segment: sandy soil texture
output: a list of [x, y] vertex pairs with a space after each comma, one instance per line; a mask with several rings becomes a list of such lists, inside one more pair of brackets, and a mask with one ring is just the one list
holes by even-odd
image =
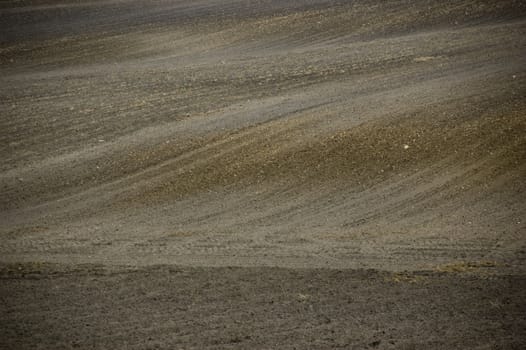
[[[322, 0], [128, 0], [0, 0], [0, 251], [2, 305], [0, 347], [89, 348], [248, 348], [310, 347], [451, 348], [522, 348], [525, 344], [524, 278], [526, 271], [526, 6], [523, 1], [455, 0], [438, 1]], [[361, 303], [340, 304], [351, 292]], [[328, 326], [319, 325], [324, 316], [335, 322]], [[96, 321], [110, 316], [109, 327]], [[162, 296], [157, 301], [142, 294]]]

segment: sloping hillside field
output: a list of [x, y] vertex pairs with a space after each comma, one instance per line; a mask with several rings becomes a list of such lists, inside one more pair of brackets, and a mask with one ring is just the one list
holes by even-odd
[[165, 349], [366, 349], [524, 349], [526, 342], [526, 3], [512, 0], [354, 0], [2, 0], [0, 12], [0, 348]]

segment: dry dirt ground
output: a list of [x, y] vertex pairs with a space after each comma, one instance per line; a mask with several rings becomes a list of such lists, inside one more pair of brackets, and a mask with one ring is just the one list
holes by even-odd
[[518, 0], [391, 0], [152, 0], [2, 0], [0, 10], [0, 348], [241, 348], [442, 348], [526, 348], [526, 3]]

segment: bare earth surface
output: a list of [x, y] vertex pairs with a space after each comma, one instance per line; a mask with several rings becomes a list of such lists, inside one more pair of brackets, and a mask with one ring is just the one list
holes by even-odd
[[526, 13], [524, 1], [454, 0], [441, 1], [319, 0], [159, 0], [101, 1], [3, 0], [0, 9], [0, 348], [167, 348], [342, 348], [521, 349], [526, 347]]

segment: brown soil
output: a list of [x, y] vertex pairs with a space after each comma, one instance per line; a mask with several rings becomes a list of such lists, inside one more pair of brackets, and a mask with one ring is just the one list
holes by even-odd
[[[330, 347], [433, 348], [524, 348], [524, 275], [526, 271], [526, 65], [526, 5], [521, 1], [299, 0], [98, 1], [0, 0], [0, 249], [2, 306], [0, 348], [64, 347], [99, 348], [233, 348]], [[360, 304], [342, 303], [351, 291]], [[144, 297], [143, 293], [162, 296], [160, 301]], [[186, 299], [170, 298], [179, 289]], [[106, 325], [97, 320], [107, 317], [112, 321]], [[321, 324], [324, 316], [336, 322]]]
[[453, 272], [388, 273], [369, 270], [284, 269], [280, 268], [190, 268], [168, 266], [156, 266], [144, 268], [112, 268], [89, 265], [73, 266], [41, 264], [4, 265], [0, 273], [3, 312], [0, 321], [3, 335], [1, 343], [5, 348], [20, 349], [47, 348], [200, 349], [204, 348], [221, 349], [305, 349], [395, 349], [442, 348], [455, 349], [493, 348], [520, 349], [524, 347], [523, 335], [526, 329], [525, 302], [526, 279], [522, 276], [493, 276], [490, 268], [477, 274]]

